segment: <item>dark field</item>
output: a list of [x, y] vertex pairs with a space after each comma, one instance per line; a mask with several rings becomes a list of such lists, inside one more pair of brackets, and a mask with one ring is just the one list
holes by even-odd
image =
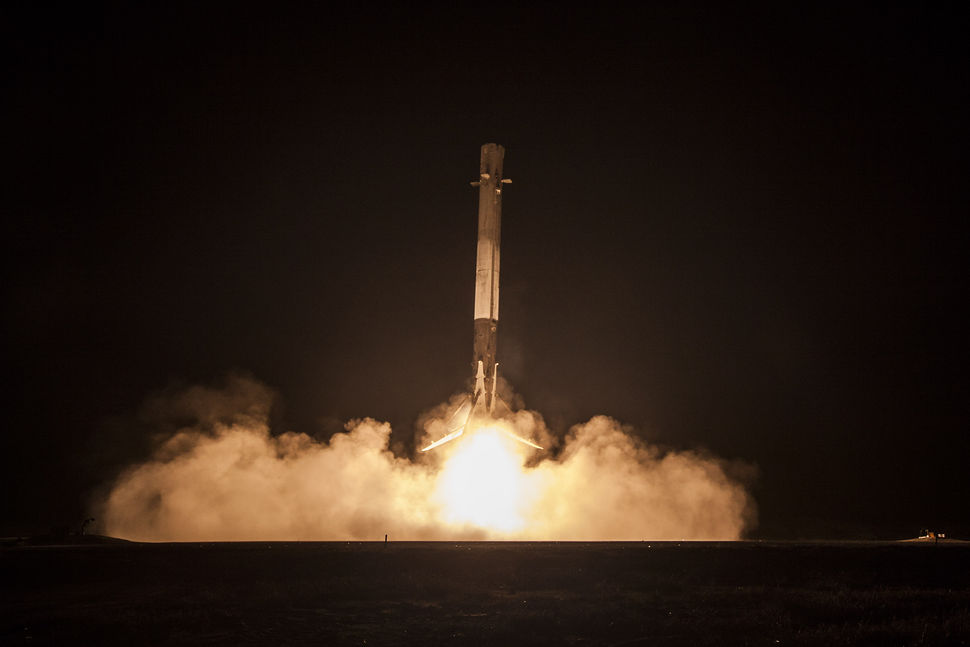
[[392, 543], [346, 543], [130, 544], [63, 547], [10, 547], [0, 550], [0, 644], [414, 645], [586, 645], [861, 645], [970, 645], [970, 548], [967, 544], [925, 545], [882, 543]]

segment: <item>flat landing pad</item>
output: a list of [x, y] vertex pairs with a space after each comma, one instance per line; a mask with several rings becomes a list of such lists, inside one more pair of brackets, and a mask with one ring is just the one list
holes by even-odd
[[965, 544], [942, 545], [882, 542], [820, 543], [286, 543], [267, 542], [8, 547], [0, 550], [0, 644], [357, 645], [738, 645], [970, 644], [970, 548]]

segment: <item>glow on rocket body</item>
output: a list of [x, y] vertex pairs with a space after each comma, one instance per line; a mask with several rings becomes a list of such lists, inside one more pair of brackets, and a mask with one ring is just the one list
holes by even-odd
[[504, 148], [496, 144], [485, 144], [481, 150], [479, 181], [471, 183], [479, 186], [479, 208], [475, 295], [473, 365], [475, 373], [475, 399], [484, 398], [482, 404], [488, 412], [492, 412], [495, 404], [497, 333], [499, 314], [500, 258], [501, 227], [502, 185], [510, 181], [502, 178]]
[[[505, 150], [501, 145], [490, 143], [481, 147], [479, 179], [470, 183], [479, 188], [479, 208], [475, 290], [473, 363], [474, 391], [453, 415], [447, 435], [422, 449], [427, 451], [462, 436], [471, 418], [494, 417], [500, 401], [495, 392], [497, 381], [497, 336], [499, 313], [500, 256], [502, 188], [512, 180], [501, 177]], [[540, 450], [538, 445], [508, 432], [517, 440]]]

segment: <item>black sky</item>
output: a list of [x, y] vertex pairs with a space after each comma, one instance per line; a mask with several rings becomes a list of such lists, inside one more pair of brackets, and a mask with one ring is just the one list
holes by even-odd
[[512, 186], [504, 196], [501, 364], [516, 390], [560, 432], [601, 412], [633, 425], [648, 439], [680, 448], [697, 447], [756, 464], [762, 536], [901, 536], [929, 525], [969, 535], [967, 461], [966, 249], [969, 25], [957, 12], [917, 5], [861, 12], [832, 7], [711, 8], [688, 2], [630, 12], [602, 9], [570, 14], [561, 5], [473, 7], [466, 13], [370, 7], [300, 11], [232, 6], [24, 10], [4, 18], [7, 158], [5, 317], [9, 406], [2, 442], [3, 532], [30, 531], [81, 519], [93, 491], [149, 447], [150, 431], [128, 422], [148, 394], [174, 384], [217, 383], [230, 371], [245, 371], [280, 391], [277, 427], [325, 436], [350, 417], [371, 416], [393, 422], [397, 441], [408, 443], [418, 413], [464, 387], [471, 351], [474, 250], [478, 147], [491, 140], [505, 145]]

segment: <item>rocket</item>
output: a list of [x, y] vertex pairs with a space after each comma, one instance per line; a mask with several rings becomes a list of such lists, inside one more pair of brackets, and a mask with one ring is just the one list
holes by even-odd
[[[479, 190], [478, 236], [477, 249], [474, 315], [473, 369], [474, 391], [468, 395], [450, 419], [447, 435], [423, 448], [425, 452], [460, 437], [472, 421], [498, 418], [509, 412], [509, 408], [496, 394], [498, 364], [496, 360], [499, 313], [499, 290], [502, 190], [511, 180], [502, 176], [505, 149], [500, 145], [489, 142], [481, 147], [479, 179], [470, 183]], [[543, 448], [506, 430], [511, 437], [538, 450]]]
[[497, 378], [497, 365], [496, 360], [499, 307], [501, 214], [502, 185], [511, 183], [510, 179], [502, 178], [504, 148], [496, 144], [484, 144], [481, 149], [480, 178], [470, 184], [479, 186], [479, 208], [474, 317], [473, 365], [475, 369], [475, 401], [491, 414], [496, 404], [495, 390]]

